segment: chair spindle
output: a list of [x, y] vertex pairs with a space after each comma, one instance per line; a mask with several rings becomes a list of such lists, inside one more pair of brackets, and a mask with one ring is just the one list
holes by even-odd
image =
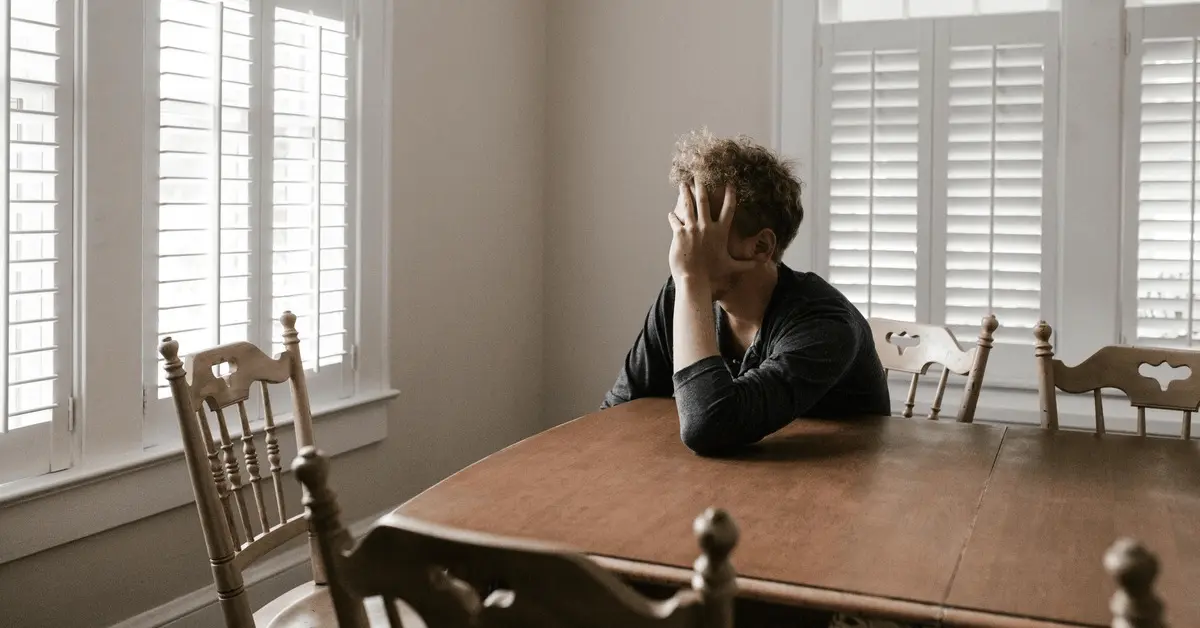
[[1105, 423], [1101, 388], [1093, 390], [1094, 404], [1094, 416], [1096, 433], [1101, 435], [1105, 434]]
[[902, 417], [908, 418], [912, 417], [919, 380], [919, 373], [913, 373], [911, 380]]
[[1192, 413], [1191, 411], [1185, 411], [1184, 414], [1183, 423], [1181, 431], [1181, 439], [1186, 440], [1190, 440], [1191, 433]]
[[1159, 566], [1157, 558], [1138, 542], [1124, 537], [1115, 542], [1106, 553], [1103, 560], [1104, 568], [1116, 580], [1117, 588], [1110, 601], [1110, 609], [1113, 614], [1112, 628], [1166, 628], [1163, 616], [1163, 604], [1154, 591], [1153, 584], [1158, 574]]
[[260, 382], [264, 407], [265, 435], [268, 462], [270, 466], [275, 495], [279, 521], [283, 522], [287, 520], [284, 492], [282, 482], [282, 473], [280, 451], [267, 382]]
[[941, 406], [948, 380], [949, 372], [948, 368], [943, 367], [931, 406], [931, 410], [928, 418], [931, 420], [938, 420]]
[[244, 400], [237, 403], [242, 430], [243, 453], [246, 463], [251, 489], [254, 499], [260, 527], [263, 534], [267, 533], [271, 527], [268, 521], [261, 483], [261, 477], [256, 448]]
[[229, 479], [231, 491], [240, 517], [240, 521], [246, 533], [247, 542], [252, 541], [255, 535], [252, 528], [243, 490], [244, 485], [241, 479], [240, 466], [236, 455], [233, 450], [233, 443], [222, 408], [216, 408], [214, 412], [216, 416], [221, 440], [220, 450], [221, 449], [226, 468], [226, 473]]
[[1137, 406], [1137, 436], [1146, 436], [1146, 411], [1144, 406]]
[[202, 401], [196, 410], [196, 417], [199, 423], [205, 442], [212, 475], [232, 539], [235, 546], [241, 546], [241, 534], [236, 524], [230, 497], [230, 487], [225, 471], [225, 467], [219, 458], [221, 450], [216, 444], [212, 436], [211, 426], [206, 413]]

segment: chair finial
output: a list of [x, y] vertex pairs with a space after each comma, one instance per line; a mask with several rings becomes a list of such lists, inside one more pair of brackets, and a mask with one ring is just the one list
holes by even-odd
[[163, 367], [168, 381], [186, 377], [186, 375], [182, 361], [179, 357], [179, 345], [178, 341], [169, 336], [163, 338], [158, 350], [165, 360]]
[[740, 536], [738, 527], [729, 514], [721, 508], [709, 508], [695, 519], [693, 529], [701, 548], [706, 555], [716, 562], [722, 562], [726, 560], [736, 545]]
[[998, 320], [994, 314], [988, 314], [981, 319], [981, 330], [989, 337], [995, 333], [999, 326]]
[[292, 469], [298, 481], [302, 483], [311, 493], [315, 493], [326, 490], [329, 470], [329, 461], [316, 447], [306, 446], [301, 449], [292, 463]]
[[1034, 328], [1034, 335], [1039, 344], [1048, 344], [1050, 338], [1053, 330], [1051, 326], [1044, 321], [1039, 321]]
[[298, 346], [299, 342], [299, 335], [296, 328], [297, 316], [289, 310], [283, 312], [279, 320], [283, 328], [283, 343], [286, 348], [292, 346]]
[[1142, 545], [1133, 539], [1123, 538], [1117, 540], [1106, 553], [1103, 560], [1104, 567], [1117, 583], [1117, 589], [1110, 602], [1114, 628], [1163, 628], [1163, 604], [1153, 590], [1153, 584], [1158, 574], [1159, 567], [1157, 558]]
[[159, 349], [160, 353], [168, 363], [174, 361], [178, 360], [179, 343], [170, 336], [167, 336], [162, 339]]

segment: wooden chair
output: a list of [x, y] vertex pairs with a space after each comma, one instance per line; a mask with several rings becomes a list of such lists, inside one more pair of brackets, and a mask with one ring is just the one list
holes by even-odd
[[[1200, 405], [1200, 351], [1112, 345], [1103, 347], [1076, 366], [1069, 367], [1055, 357], [1049, 340], [1053, 329], [1043, 321], [1035, 327], [1035, 357], [1038, 369], [1041, 426], [1048, 429], [1058, 429], [1057, 390], [1075, 394], [1092, 392], [1094, 400], [1095, 426], [1097, 433], [1105, 433], [1105, 424], [1101, 393], [1103, 388], [1114, 388], [1123, 391], [1137, 411], [1137, 435], [1146, 435], [1146, 408], [1179, 411], [1183, 413], [1181, 438], [1190, 439], [1192, 414]], [[1170, 381], [1165, 387], [1157, 379], [1140, 374], [1141, 365], [1158, 366], [1164, 363], [1174, 368], [1187, 367], [1191, 370], [1187, 378]]]
[[973, 421], [990, 351], [993, 345], [993, 335], [999, 325], [994, 315], [983, 317], [976, 346], [964, 351], [951, 331], [947, 327], [874, 318], [869, 320], [876, 349], [886, 373], [899, 372], [912, 374], [902, 416], [912, 418], [919, 378], [926, 374], [931, 365], [938, 364], [943, 367], [931, 405], [929, 419], [937, 421], [950, 372], [967, 377], [964, 392], [957, 418], [959, 422], [969, 423]]
[[486, 628], [495, 626], [552, 627], [658, 627], [731, 628], [735, 584], [735, 571], [728, 559], [740, 533], [725, 511], [709, 509], [695, 521], [694, 529], [703, 553], [696, 561], [692, 587], [664, 601], [649, 601], [583, 555], [546, 544], [509, 539], [451, 529], [392, 514], [380, 520], [355, 548], [340, 521], [335, 495], [328, 485], [328, 461], [312, 447], [303, 449], [291, 467], [306, 489], [305, 507], [319, 541], [340, 628], [365, 628], [367, 624], [362, 598], [382, 596], [390, 627], [413, 626], [402, 622], [397, 600], [404, 602], [429, 628]]
[[1135, 540], [1124, 538], [1115, 542], [1105, 554], [1103, 561], [1105, 569], [1116, 580], [1117, 590], [1110, 600], [1110, 609], [1113, 614], [1112, 628], [1166, 628], [1163, 603], [1153, 590], [1153, 584], [1158, 574], [1159, 566], [1157, 557]]
[[[301, 586], [252, 615], [241, 572], [253, 562], [309, 529], [303, 513], [287, 517], [279, 447], [267, 384], [290, 382], [294, 431], [298, 448], [313, 445], [312, 421], [294, 314], [286, 311], [282, 316], [284, 352], [272, 359], [250, 342], [235, 342], [190, 355], [185, 366], [179, 358], [179, 343], [169, 337], [163, 339], [159, 351], [166, 361], [164, 368], [177, 411], [187, 465], [222, 611], [229, 628], [243, 628], [264, 625], [281, 607], [313, 591], [313, 584]], [[255, 384], [262, 387], [266, 457], [274, 509], [268, 507], [263, 485], [269, 481], [262, 474], [246, 405]], [[225, 412], [236, 406], [246, 475], [244, 480]], [[310, 535], [309, 541], [315, 584], [325, 583], [315, 536]], [[222, 377], [214, 373], [214, 368], [226, 364], [231, 371]], [[217, 438], [212, 433], [208, 412], [216, 416]]]

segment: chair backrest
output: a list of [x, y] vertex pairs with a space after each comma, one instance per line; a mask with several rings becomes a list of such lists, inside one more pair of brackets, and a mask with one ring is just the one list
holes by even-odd
[[[250, 342], [238, 342], [200, 351], [180, 360], [178, 342], [169, 337], [163, 339], [159, 351], [166, 361], [164, 367], [178, 416], [184, 451], [218, 594], [228, 627], [255, 626], [243, 584], [242, 571], [257, 559], [309, 529], [302, 513], [287, 517], [279, 445], [268, 385], [290, 382], [294, 431], [298, 450], [313, 443], [312, 420], [294, 315], [287, 311], [282, 316], [284, 352], [272, 359]], [[256, 384], [261, 389], [264, 417], [263, 432], [274, 508], [265, 498], [259, 456], [246, 405]], [[226, 411], [236, 407], [246, 477], [242, 474]], [[319, 584], [324, 580], [316, 549], [316, 538], [311, 536], [314, 578]], [[215, 417], [217, 434], [214, 438], [209, 412]]]
[[1164, 617], [1164, 605], [1153, 589], [1153, 585], [1158, 574], [1159, 566], [1157, 557], [1135, 540], [1124, 538], [1116, 541], [1104, 555], [1103, 564], [1106, 570], [1116, 581], [1117, 589], [1110, 600], [1110, 608], [1113, 614], [1112, 628], [1166, 628]]
[[328, 461], [312, 447], [303, 450], [292, 465], [297, 478], [306, 488], [305, 507], [319, 541], [340, 628], [367, 628], [363, 597], [382, 597], [391, 627], [401, 628], [397, 600], [403, 601], [421, 617], [425, 625], [441, 628], [487, 628], [492, 626], [557, 627], [655, 627], [732, 628], [732, 601], [736, 590], [735, 573], [729, 559], [740, 532], [726, 512], [709, 508], [693, 525], [702, 553], [696, 564], [691, 587], [664, 601], [648, 600], [583, 555], [555, 546], [452, 529], [396, 515], [379, 520], [356, 547], [341, 524], [335, 495], [328, 485]]
[[999, 325], [994, 315], [988, 315], [982, 319], [980, 332], [975, 346], [966, 351], [962, 349], [951, 330], [937, 325], [904, 322], [877, 318], [868, 319], [876, 348], [886, 373], [897, 372], [912, 374], [903, 412], [904, 418], [912, 417], [919, 380], [928, 370], [931, 365], [937, 364], [943, 366], [930, 408], [929, 419], [938, 420], [950, 372], [966, 376], [964, 392], [957, 418], [961, 422], [972, 422], [974, 417], [990, 351], [993, 345], [993, 335]]
[[[1052, 328], [1043, 321], [1035, 327], [1035, 358], [1038, 368], [1041, 423], [1045, 429], [1058, 429], [1057, 390], [1076, 394], [1092, 392], [1094, 400], [1095, 426], [1098, 433], [1106, 432], [1101, 392], [1105, 387], [1123, 391], [1137, 411], [1137, 434], [1146, 435], [1146, 408], [1179, 411], [1183, 414], [1181, 438], [1190, 439], [1192, 414], [1200, 405], [1200, 351], [1112, 345], [1103, 347], [1076, 366], [1069, 366], [1055, 358], [1050, 340]], [[1144, 375], [1140, 372], [1143, 365], [1155, 367], [1163, 364], [1175, 368], [1186, 367], [1191, 371], [1186, 378], [1169, 381], [1165, 386], [1157, 379]]]

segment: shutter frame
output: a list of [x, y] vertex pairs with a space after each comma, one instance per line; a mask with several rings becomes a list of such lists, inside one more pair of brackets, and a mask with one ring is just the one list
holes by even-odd
[[[76, 199], [75, 168], [77, 162], [75, 129], [77, 80], [74, 70], [77, 41], [75, 23], [78, 14], [74, 0], [57, 0], [52, 11], [35, 14], [23, 13], [33, 7], [44, 9], [47, 5], [27, 5], [15, 10], [13, 0], [1, 0], [0, 5], [0, 42], [8, 67], [3, 87], [6, 117], [0, 135], [5, 143], [2, 172], [7, 211], [0, 245], [4, 267], [0, 280], [5, 292], [0, 311], [5, 330], [0, 336], [2, 384], [0, 388], [0, 483], [69, 468], [73, 462], [76, 443], [68, 422], [68, 409], [74, 390], [76, 324], [74, 320], [74, 232]], [[24, 128], [12, 119], [15, 113], [24, 111], [21, 117], [50, 115], [53, 139], [14, 136], [13, 129]], [[54, 77], [34, 76], [23, 79], [14, 71], [14, 57], [38, 64], [52, 57]], [[13, 285], [14, 264], [47, 264], [54, 264], [50, 272], [39, 271], [35, 286]], [[36, 198], [14, 198], [14, 192], [22, 188], [14, 179], [27, 177], [43, 179], [51, 175], [53, 184], [39, 183]], [[44, 390], [15, 416], [8, 413], [22, 400], [13, 389], [22, 385]], [[13, 361], [39, 370], [22, 382], [13, 383]], [[53, 309], [47, 313], [42, 302], [36, 314], [22, 313], [43, 295], [52, 295]], [[38, 155], [39, 163], [26, 166], [13, 158], [16, 146], [19, 156]], [[39, 338], [15, 347], [13, 340], [33, 332], [36, 324]], [[35, 33], [46, 35], [47, 26], [55, 29], [52, 51]], [[25, 228], [18, 216], [23, 209], [34, 213], [24, 217], [38, 222], [34, 228]], [[17, 91], [34, 102], [15, 109]], [[40, 413], [46, 420], [20, 426]], [[49, 212], [50, 224], [43, 222], [48, 216], [32, 208], [40, 206]], [[18, 41], [15, 33], [18, 29], [31, 39]], [[37, 251], [23, 255], [21, 242]], [[53, 169], [43, 161], [48, 153], [52, 155]], [[51, 331], [49, 339], [42, 335], [48, 325]], [[49, 241], [53, 254], [42, 247]], [[21, 301], [30, 305], [14, 307]]]

